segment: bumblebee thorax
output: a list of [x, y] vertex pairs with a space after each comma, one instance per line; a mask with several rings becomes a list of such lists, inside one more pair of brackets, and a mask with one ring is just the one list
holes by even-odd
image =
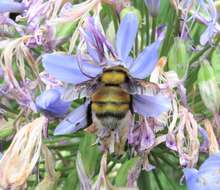
[[128, 73], [127, 69], [126, 69], [122, 66], [112, 66], [114, 67], [107, 68], [103, 70], [103, 73], [101, 77], [101, 82], [103, 82], [105, 84], [109, 84], [118, 85], [123, 83], [126, 82], [127, 76], [128, 78]]

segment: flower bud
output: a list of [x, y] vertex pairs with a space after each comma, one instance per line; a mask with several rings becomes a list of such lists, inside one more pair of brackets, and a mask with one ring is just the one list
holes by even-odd
[[159, 15], [160, 7], [160, 0], [145, 0], [145, 3], [151, 16], [155, 17]]
[[120, 13], [120, 19], [122, 20], [128, 13], [132, 13], [136, 15], [138, 19], [138, 23], [141, 23], [141, 14], [139, 10], [133, 7], [127, 7], [123, 9], [122, 10]]
[[129, 7], [131, 3], [131, 1], [129, 0], [102, 0], [102, 2], [112, 5], [117, 9], [115, 10], [119, 13], [124, 7]]
[[220, 90], [217, 84], [214, 71], [207, 60], [204, 60], [202, 63], [198, 73], [198, 77], [197, 80], [200, 92], [200, 94], [202, 98], [202, 100], [207, 108], [214, 113], [218, 112], [220, 103]]
[[173, 46], [172, 46], [168, 56], [168, 65], [169, 69], [175, 71], [178, 75], [180, 79], [182, 79], [186, 76], [188, 68], [188, 56], [187, 49], [185, 43], [182, 39], [178, 38], [176, 38], [174, 42]]

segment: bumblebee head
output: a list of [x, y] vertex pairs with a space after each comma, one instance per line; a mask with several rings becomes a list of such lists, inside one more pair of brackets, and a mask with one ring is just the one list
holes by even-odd
[[126, 81], [128, 77], [128, 70], [122, 66], [118, 65], [120, 66], [115, 66], [107, 68], [106, 67], [103, 71], [103, 73], [101, 77], [101, 82], [104, 82], [102, 83], [107, 84], [118, 85], [123, 83], [126, 82]]

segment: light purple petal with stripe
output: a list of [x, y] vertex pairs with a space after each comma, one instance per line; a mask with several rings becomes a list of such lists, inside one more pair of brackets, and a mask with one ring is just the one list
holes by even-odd
[[145, 78], [152, 72], [156, 65], [158, 60], [158, 48], [159, 50], [161, 40], [158, 40], [147, 47], [140, 53], [129, 70], [130, 74], [134, 77], [136, 78], [143, 79]]
[[10, 0], [1, 0], [0, 3], [0, 13], [8, 12], [21, 13], [25, 10], [25, 5], [22, 3], [15, 2]]
[[120, 59], [125, 60], [128, 56], [131, 50], [134, 43], [135, 38], [137, 33], [138, 27], [138, 19], [136, 15], [132, 13], [128, 13], [121, 22], [119, 28], [117, 32], [116, 41], [116, 50], [118, 55]]
[[213, 36], [217, 33], [217, 32], [215, 28], [215, 24], [214, 23], [210, 23], [204, 32], [201, 34], [200, 39], [200, 44], [204, 46], [209, 42], [210, 44], [212, 41]]
[[140, 149], [138, 150], [143, 151], [149, 149], [154, 145], [155, 141], [155, 135], [153, 131], [149, 126], [144, 126], [146, 127], [145, 130], [142, 130], [142, 134], [140, 140], [141, 141], [140, 144]]
[[[43, 55], [43, 61], [42, 59], [43, 65], [44, 67], [47, 72], [59, 80], [70, 83], [77, 84], [92, 79], [88, 76], [95, 77], [100, 73], [102, 72], [102, 68], [96, 65], [94, 65], [80, 59], [80, 68], [76, 57], [68, 55], [54, 53], [52, 54], [47, 54]], [[85, 76], [84, 72], [85, 73], [87, 74]], [[81, 72], [83, 71], [84, 73]]]
[[57, 127], [54, 132], [54, 135], [62, 135], [70, 133], [73, 133], [83, 128], [87, 127], [87, 112], [88, 106], [90, 102], [88, 101], [86, 102], [74, 110], [74, 111], [67, 115], [67, 116]]
[[133, 96], [133, 105], [134, 111], [138, 113], [143, 116], [157, 116], [163, 112], [165, 112], [169, 110], [171, 106], [170, 101], [170, 99], [161, 95], [153, 96], [137, 95], [137, 94]]

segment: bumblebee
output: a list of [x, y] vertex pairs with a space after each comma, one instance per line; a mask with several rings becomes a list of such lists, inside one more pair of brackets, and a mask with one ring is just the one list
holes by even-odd
[[[147, 82], [143, 80], [137, 79], [132, 78], [129, 74], [128, 70], [122, 66], [118, 65], [103, 69], [102, 74], [88, 81], [78, 84], [73, 87], [69, 85], [62, 99], [69, 100], [74, 100], [78, 97], [86, 97], [86, 113], [79, 118], [79, 122], [70, 122], [75, 120], [74, 116], [74, 112], [69, 114], [59, 125], [58, 127], [62, 127], [65, 125], [75, 125], [75, 128], [73, 132], [78, 130], [92, 125], [95, 129], [96, 133], [99, 138], [102, 145], [111, 152], [116, 152], [116, 154], [120, 154], [123, 150], [127, 137], [129, 127], [133, 124], [133, 117], [134, 111], [132, 102], [133, 102], [133, 94], [146, 95], [150, 95], [152, 96], [158, 94], [159, 88], [155, 83]], [[109, 148], [110, 144], [113, 148]]]

